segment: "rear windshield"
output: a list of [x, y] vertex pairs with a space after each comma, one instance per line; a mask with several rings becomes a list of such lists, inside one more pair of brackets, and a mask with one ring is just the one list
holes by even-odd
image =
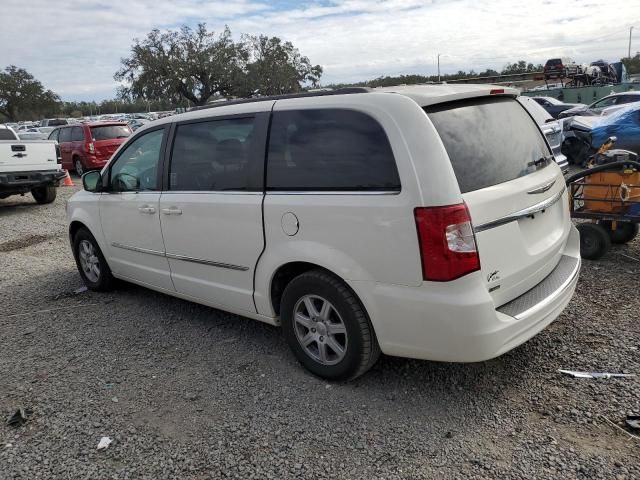
[[426, 107], [425, 110], [439, 134], [448, 153], [462, 193], [470, 192], [519, 178], [549, 165], [552, 160], [551, 154], [543, 137], [535, 123], [523, 107], [516, 100], [509, 98], [481, 98], [457, 102], [453, 102]]
[[67, 120], [61, 119], [49, 119], [47, 123], [48, 126], [57, 126], [66, 125], [68, 124]]
[[109, 125], [103, 126], [91, 127], [92, 136], [95, 141], [129, 137], [131, 135], [131, 131], [129, 127], [125, 125]]
[[0, 128], [0, 140], [16, 140], [16, 137], [11, 130], [3, 128]]
[[546, 66], [555, 66], [563, 64], [561, 59], [550, 59], [546, 62]]

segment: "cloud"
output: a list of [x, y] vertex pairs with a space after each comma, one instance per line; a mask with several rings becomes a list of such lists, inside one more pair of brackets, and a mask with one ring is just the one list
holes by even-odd
[[550, 57], [568, 56], [582, 62], [600, 58], [617, 59], [626, 54], [629, 22], [640, 17], [640, 4], [635, 0], [617, 0], [615, 7], [604, 4], [590, 5], [583, 1], [549, 0], [543, 2], [516, 0], [496, 0], [484, 2], [472, 0], [339, 0], [332, 1], [256, 0], [55, 0], [3, 0], [0, 37], [4, 47], [0, 65], [15, 64], [26, 68], [45, 84], [66, 99], [101, 99], [115, 95], [114, 72], [118, 69], [120, 58], [128, 55], [133, 38], [142, 38], [153, 28], [174, 28], [203, 21], [218, 30], [228, 23], [236, 37], [243, 33], [263, 33], [291, 40], [311, 61], [325, 66], [324, 82], [346, 82], [402, 73], [434, 74], [436, 53], [441, 53], [442, 72], [502, 67], [507, 62], [521, 59], [540, 64]]

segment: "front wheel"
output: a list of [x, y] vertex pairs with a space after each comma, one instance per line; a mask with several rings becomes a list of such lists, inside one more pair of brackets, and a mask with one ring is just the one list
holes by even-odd
[[602, 257], [609, 249], [611, 245], [611, 240], [608, 233], [602, 225], [591, 223], [583, 223], [576, 226], [580, 234], [580, 249], [581, 257], [590, 260], [596, 260]]
[[78, 270], [87, 288], [94, 291], [108, 291], [114, 288], [115, 280], [107, 263], [95, 239], [86, 228], [80, 228], [75, 234], [73, 242], [73, 251]]
[[38, 187], [31, 190], [32, 195], [38, 204], [48, 204], [54, 202], [56, 198], [57, 194], [57, 190], [55, 185], [45, 185], [47, 186]]
[[284, 336], [299, 361], [311, 372], [321, 377], [332, 380], [340, 380], [356, 378], [372, 367], [380, 356], [380, 350], [372, 327], [363, 308], [354, 293], [341, 281], [327, 272], [320, 270], [313, 270], [302, 274], [290, 282], [283, 293], [281, 305], [281, 317]]

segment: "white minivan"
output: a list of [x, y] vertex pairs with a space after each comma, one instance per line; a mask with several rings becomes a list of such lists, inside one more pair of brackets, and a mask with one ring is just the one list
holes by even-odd
[[529, 339], [558, 317], [572, 297], [580, 270], [579, 235], [571, 223], [564, 179], [538, 126], [517, 99], [515, 90], [479, 85], [429, 85], [368, 89], [347, 89], [278, 97], [233, 101], [163, 119], [141, 127], [116, 153], [101, 172], [88, 172], [83, 178], [84, 188], [68, 201], [69, 235], [80, 274], [90, 290], [108, 290], [119, 279], [282, 327], [284, 336], [299, 361], [314, 374], [330, 379], [354, 378], [369, 369], [381, 354], [451, 362], [476, 362], [499, 356]]

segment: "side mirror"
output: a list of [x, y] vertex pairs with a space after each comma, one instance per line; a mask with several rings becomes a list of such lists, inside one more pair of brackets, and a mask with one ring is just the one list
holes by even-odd
[[84, 190], [93, 193], [101, 191], [102, 185], [102, 179], [100, 171], [89, 171], [82, 176], [82, 182]]

